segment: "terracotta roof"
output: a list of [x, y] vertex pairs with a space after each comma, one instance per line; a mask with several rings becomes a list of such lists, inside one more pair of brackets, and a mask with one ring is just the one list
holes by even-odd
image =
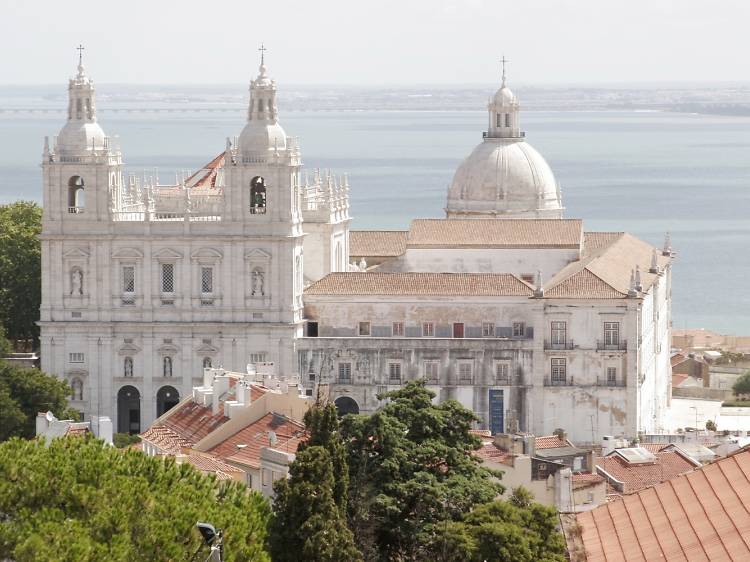
[[88, 423], [70, 423], [66, 431], [65, 436], [80, 436], [84, 435], [90, 431]]
[[606, 480], [601, 476], [594, 473], [576, 473], [572, 475], [572, 479], [573, 489], [580, 489], [599, 484], [603, 483]]
[[213, 474], [220, 480], [225, 480], [232, 479], [234, 475], [242, 475], [244, 471], [223, 461], [216, 457], [196, 452], [192, 452], [186, 456], [185, 461], [192, 465], [203, 473], [208, 473]]
[[716, 562], [750, 560], [750, 512], [747, 507], [750, 503], [750, 450], [744, 449], [695, 470], [594, 509], [577, 515], [586, 561], [591, 562], [649, 562], [654, 560], [675, 561], [709, 561]]
[[471, 434], [480, 437], [492, 437], [492, 434], [490, 430], [484, 429], [470, 429], [469, 432]]
[[412, 221], [408, 236], [407, 247], [412, 248], [459, 248], [482, 247], [505, 248], [580, 248], [582, 237], [582, 221], [578, 219], [417, 219]]
[[[270, 412], [255, 422], [245, 427], [211, 449], [209, 453], [229, 462], [234, 462], [255, 468], [259, 468], [260, 450], [264, 447], [270, 447], [292, 453], [296, 452], [298, 445], [305, 436], [305, 429], [303, 424], [277, 413]], [[272, 430], [276, 436], [276, 443], [271, 446], [269, 434]]]
[[186, 439], [176, 432], [164, 426], [152, 426], [140, 435], [143, 440], [148, 442], [159, 448], [164, 454], [173, 455], [180, 454], [183, 448], [189, 448], [195, 443]]
[[508, 464], [512, 456], [510, 452], [497, 446], [493, 441], [487, 441], [482, 443], [481, 447], [472, 453], [484, 461], [489, 461], [502, 464]]
[[556, 448], [569, 447], [574, 445], [568, 440], [566, 438], [565, 440], [561, 439], [556, 435], [549, 436], [544, 436], [536, 437], [535, 442], [535, 449], [545, 449]]
[[397, 296], [519, 296], [530, 297], [533, 293], [531, 286], [512, 274], [495, 273], [380, 273], [339, 272], [329, 274], [305, 289], [305, 295], [374, 295]]
[[[220, 413], [214, 415], [211, 408], [189, 401], [177, 406], [171, 410], [169, 416], [163, 419], [149, 429], [165, 428], [171, 431], [175, 435], [186, 442], [188, 446], [192, 446], [226, 422], [229, 418]], [[144, 439], [148, 439], [147, 432], [141, 435]]]
[[671, 375], [672, 385], [673, 388], [678, 387], [689, 378], [689, 375], [685, 374], [676, 373]]
[[[638, 266], [640, 270], [641, 284], [644, 292], [648, 291], [659, 274], [649, 273], [654, 247], [628, 234], [621, 234], [612, 242], [586, 253], [583, 258], [566, 266], [544, 284], [545, 296], [551, 298], [626, 298], [630, 287], [631, 274]], [[664, 256], [657, 249], [657, 264], [662, 269], [671, 262], [671, 256]]]
[[185, 180], [185, 185], [192, 188], [202, 187], [209, 188], [215, 188], [218, 171], [224, 164], [225, 156], [225, 152], [222, 152], [202, 168]]
[[584, 256], [606, 247], [610, 245], [625, 233], [623, 232], [584, 232]]
[[402, 255], [405, 250], [408, 231], [350, 231], [349, 238], [350, 256], [357, 257], [393, 257]]
[[644, 448], [652, 453], [656, 453], [660, 451], [664, 448], [670, 444], [664, 443], [639, 443], [638, 446]]
[[697, 465], [677, 451], [660, 451], [653, 454], [656, 458], [654, 463], [638, 464], [630, 464], [615, 452], [605, 457], [597, 457], [596, 462], [597, 468], [606, 472], [605, 477], [609, 476], [622, 484], [622, 493], [629, 494], [658, 483], [663, 482], [676, 476], [693, 470]]

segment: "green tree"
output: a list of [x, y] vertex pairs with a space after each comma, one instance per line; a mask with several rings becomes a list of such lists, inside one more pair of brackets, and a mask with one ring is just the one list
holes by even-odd
[[300, 560], [319, 562], [360, 561], [361, 557], [355, 546], [353, 536], [334, 498], [334, 478], [333, 463], [327, 448], [319, 445], [308, 445], [299, 453], [290, 467], [290, 479], [278, 479], [275, 485], [274, 516], [269, 527], [269, 546], [274, 562], [296, 562]]
[[458, 522], [453, 523], [447, 528], [444, 545], [438, 541], [434, 546], [433, 558], [440, 561], [491, 562], [565, 562], [565, 544], [562, 536], [557, 530], [557, 513], [553, 508], [532, 503], [527, 506], [518, 506], [513, 502], [495, 501], [477, 506]]
[[12, 204], [0, 206], [0, 323], [6, 327], [8, 337], [11, 341], [26, 340], [38, 341], [38, 328], [36, 324], [38, 320], [41, 301], [41, 245], [40, 241], [42, 210], [36, 203], [20, 201]]
[[479, 440], [469, 433], [476, 416], [452, 399], [435, 406], [432, 401], [435, 395], [425, 387], [424, 381], [411, 381], [396, 391], [378, 397], [388, 403], [371, 416], [346, 416], [342, 421], [342, 434], [347, 445], [350, 474], [349, 505], [349, 521], [358, 545], [367, 560], [419, 560], [438, 543], [447, 523], [458, 518], [477, 504], [492, 501], [503, 489], [490, 471], [480, 466], [479, 460], [471, 453], [479, 446]]
[[8, 356], [12, 352], [12, 348], [10, 343], [6, 337], [6, 332], [1, 323], [0, 326], [0, 359]]
[[224, 532], [226, 561], [248, 561], [267, 562], [269, 558], [264, 546], [269, 508], [264, 498], [236, 482], [218, 482], [212, 477], [204, 476], [190, 465], [149, 457], [137, 451], [120, 451], [92, 438], [55, 439], [49, 444], [39, 440], [12, 439], [0, 445], [0, 512], [3, 516], [0, 532], [0, 559], [12, 559], [18, 562], [128, 562], [138, 560], [176, 561], [189, 559], [202, 542], [194, 527], [198, 520], [209, 521]]
[[717, 427], [714, 421], [712, 420], [707, 420], [705, 426], [707, 431], [717, 431]]
[[738, 396], [750, 394], [750, 371], [737, 378], [732, 388], [734, 395]]
[[25, 368], [12, 365], [8, 362], [0, 360], [0, 442], [14, 436], [32, 438], [35, 434], [35, 420], [38, 412], [52, 411], [59, 419], [77, 419], [77, 413], [68, 407], [68, 400], [71, 390], [66, 382], [46, 374], [36, 368]]

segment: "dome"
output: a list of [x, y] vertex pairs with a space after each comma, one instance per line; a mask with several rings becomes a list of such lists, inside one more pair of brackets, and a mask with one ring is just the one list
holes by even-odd
[[486, 138], [460, 165], [449, 188], [447, 210], [448, 217], [462, 218], [495, 216], [511, 218], [562, 218], [562, 207], [558, 187], [553, 173], [546, 161], [531, 145], [521, 138]]
[[250, 120], [243, 129], [239, 138], [239, 150], [245, 153], [262, 153], [266, 151], [278, 149], [279, 150], [286, 150], [286, 133], [278, 122], [274, 123], [263, 120]]
[[71, 151], [92, 150], [92, 143], [98, 151], [104, 148], [105, 138], [105, 133], [97, 122], [88, 122], [76, 120], [70, 120], [60, 131], [57, 138], [57, 146], [62, 150]]
[[496, 93], [494, 97], [494, 104], [501, 106], [509, 106], [517, 103], [517, 98], [510, 89], [506, 86], [502, 86]]

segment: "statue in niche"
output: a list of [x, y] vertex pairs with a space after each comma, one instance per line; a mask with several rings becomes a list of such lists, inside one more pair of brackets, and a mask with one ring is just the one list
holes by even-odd
[[74, 268], [71, 274], [71, 295], [83, 295], [83, 275], [80, 269]]
[[168, 356], [165, 356], [163, 362], [163, 376], [166, 377], [171, 377], [172, 375], [172, 358]]
[[124, 361], [124, 376], [127, 377], [132, 377], [133, 375], [133, 362], [131, 358], [127, 357]]
[[264, 288], [264, 272], [260, 269], [255, 269], [252, 273], [252, 290], [251, 294], [254, 296], [258, 295], [263, 296], [265, 295]]

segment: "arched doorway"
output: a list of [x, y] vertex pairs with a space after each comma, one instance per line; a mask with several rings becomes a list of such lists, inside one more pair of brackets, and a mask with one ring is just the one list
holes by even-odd
[[340, 417], [349, 414], [359, 414], [359, 407], [355, 400], [350, 397], [346, 396], [341, 396], [334, 401], [334, 404]]
[[118, 390], [117, 401], [117, 417], [118, 415], [117, 432], [122, 433], [136, 434], [140, 433], [140, 393], [135, 387], [127, 385]]
[[179, 392], [173, 387], [168, 385], [160, 388], [157, 394], [157, 417], [162, 415], [173, 407], [179, 403]]

